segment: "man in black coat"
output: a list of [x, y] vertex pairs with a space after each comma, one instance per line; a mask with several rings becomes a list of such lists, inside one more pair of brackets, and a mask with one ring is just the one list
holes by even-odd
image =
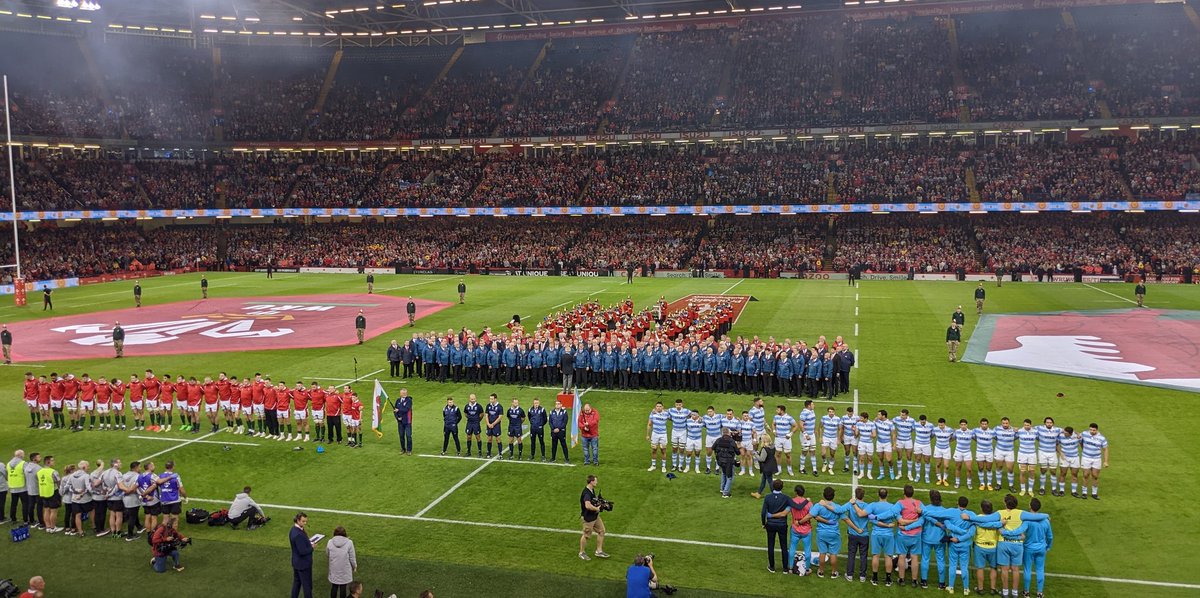
[[415, 326], [416, 305], [411, 296], [409, 296], [407, 305], [406, 306], [406, 310], [408, 317], [410, 327]]
[[562, 374], [562, 391], [565, 393], [570, 392], [574, 385], [574, 370], [575, 358], [573, 348], [569, 347], [565, 347], [559, 362]]
[[775, 572], [775, 564], [774, 549], [777, 539], [779, 543], [784, 567], [787, 568], [791, 565], [787, 561], [788, 513], [790, 510], [791, 500], [782, 493], [783, 485], [783, 480], [775, 480], [772, 484], [772, 492], [763, 499], [761, 514], [761, 523], [767, 534], [768, 564], [768, 571]]
[[715, 441], [712, 448], [717, 460], [721, 475], [721, 493], [724, 498], [730, 498], [735, 466], [740, 453], [737, 443], [732, 439], [730, 428], [723, 428], [721, 437]]
[[400, 349], [400, 355], [403, 366], [403, 378], [407, 379], [414, 375], [415, 348], [411, 340], [405, 343]]

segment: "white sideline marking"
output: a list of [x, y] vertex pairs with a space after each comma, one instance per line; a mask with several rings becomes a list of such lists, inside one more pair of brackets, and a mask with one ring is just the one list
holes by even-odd
[[1111, 292], [1094, 286], [1088, 283], [1084, 283], [1083, 286], [1090, 288], [1094, 290], [1111, 296], [1126, 302], [1136, 305], [1137, 303], [1136, 301], [1128, 298], [1117, 295]]
[[[498, 460], [499, 454], [496, 458], [485, 458], [483, 463], [477, 468], [470, 473], [416, 514], [417, 519], [421, 517], [458, 489], [492, 463]], [[522, 435], [521, 439], [528, 437], [529, 433], [527, 432]]]
[[855, 361], [854, 368], [857, 369], [859, 368], [859, 350], [855, 350], [854, 353], [855, 357]]
[[219, 433], [220, 432], [211, 432], [197, 438], [183, 441], [176, 445], [137, 460], [144, 462], [152, 458], [157, 457], [182, 447], [192, 444], [200, 442]]
[[[259, 443], [239, 442], [227, 442], [206, 440], [202, 441], [197, 440], [196, 443], [227, 445], [250, 446], [259, 446]], [[133, 439], [156, 440], [160, 441], [181, 442], [183, 441], [181, 439], [166, 437], [155, 437], [135, 435], [131, 435], [127, 437]]]
[[[925, 405], [908, 403], [903, 404], [874, 402], [863, 402], [831, 400], [814, 399], [814, 403], [855, 404], [872, 405], [898, 407], [925, 407]], [[798, 402], [803, 402], [809, 399], [801, 398], [788, 398], [787, 401]], [[855, 393], [857, 393], [857, 389], [855, 389]]]
[[[614, 389], [612, 390], [589, 387], [589, 388], [580, 392], [580, 396], [587, 392], [608, 392], [615, 393], [638, 394], [653, 394], [647, 391], [624, 390]], [[519, 387], [520, 388], [538, 389], [549, 390], [561, 390], [561, 387], [529, 386]]]
[[387, 368], [381, 368], [377, 370], [364, 375], [357, 378], [351, 379], [345, 384], [352, 384], [363, 380], [369, 377], [379, 373], [385, 370]]
[[436, 282], [442, 282], [453, 279], [455, 277], [451, 276], [448, 277], [432, 279], [410, 284], [380, 289], [379, 292], [383, 292], [413, 287]]
[[48, 366], [39, 364], [25, 364], [18, 362], [10, 364], [4, 364], [0, 363], [0, 366], [9, 367], [13, 367], [44, 368]]
[[859, 324], [856, 322], [854, 326], [854, 335], [855, 337], [859, 336]]
[[[552, 462], [531, 461], [520, 459], [505, 459], [500, 462], [507, 463], [518, 463], [530, 465], [554, 466], [561, 467], [575, 467], [575, 464]], [[450, 455], [418, 454], [419, 457], [446, 459], [468, 460], [479, 461], [489, 461], [493, 459], [486, 457], [481, 457]]]
[[857, 317], [859, 314], [859, 308], [857, 305], [855, 308], [855, 316]]
[[746, 280], [744, 277], [721, 293], [721, 295], [725, 295], [726, 294], [734, 288], [736, 287]]
[[[542, 532], [578, 536], [579, 530], [512, 524], [494, 523], [469, 520], [433, 518], [428, 517], [382, 513], [352, 511], [288, 505], [260, 503], [262, 507], [288, 510], [375, 518], [491, 528]], [[673, 538], [614, 533], [606, 533], [606, 537], [633, 540], [762, 552], [764, 548], [760, 545], [745, 545]], [[1195, 584], [1149, 580], [1103, 577], [1096, 576], [1046, 572], [1047, 576], [1067, 579], [1090, 580], [1112, 583], [1191, 589], [1200, 589], [1200, 584]], [[199, 498], [189, 498], [193, 502], [216, 504], [229, 504], [231, 500], [218, 500]]]

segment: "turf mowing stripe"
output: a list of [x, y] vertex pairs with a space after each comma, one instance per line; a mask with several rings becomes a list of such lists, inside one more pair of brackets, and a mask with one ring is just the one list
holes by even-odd
[[152, 458], [157, 457], [182, 447], [202, 441], [220, 432], [211, 432], [194, 439], [183, 441], [179, 444], [142, 458], [137, 460], [144, 462]]
[[1127, 302], [1137, 305], [1136, 301], [1115, 294], [1109, 291], [1104, 290], [1087, 283], [1084, 283], [1083, 286], [1106, 294], [1121, 300]]
[[[574, 464], [566, 463], [532, 461], [520, 459], [510, 459], [499, 460], [505, 463], [517, 463], [531, 465], [555, 466], [562, 467], [577, 467]], [[418, 454], [419, 457], [446, 459], [468, 460], [479, 461], [488, 461], [492, 459], [485, 457], [479, 457], [448, 455], [422, 454]]]
[[[824, 485], [846, 487], [852, 487], [860, 486], [872, 488], [884, 488], [892, 490], [903, 490], [903, 487], [891, 486], [887, 486], [871, 483], [878, 480], [871, 480], [865, 477], [856, 484], [850, 483], [825, 481], [820, 478], [806, 479], [789, 479], [779, 478], [783, 481], [797, 483], [812, 483], [818, 485]], [[959, 491], [949, 490], [938, 490], [943, 494], [959, 494]], [[915, 490], [927, 490], [926, 488], [913, 486]], [[930, 487], [928, 490], [939, 489]], [[899, 482], [904, 480], [889, 480]]]
[[[469, 520], [446, 519], [382, 513], [362, 512], [299, 506], [259, 503], [261, 507], [300, 511], [396, 520], [482, 527], [488, 528], [543, 532], [577, 536], [581, 533], [578, 529], [565, 529], [537, 526], [484, 522]], [[765, 547], [672, 538], [613, 533], [606, 533], [606, 537], [634, 540], [753, 551], [763, 551]], [[1194, 584], [1148, 580], [1104, 577], [1097, 576], [1047, 572], [1048, 577], [1138, 585], [1194, 589], [1200, 590], [1200, 584]], [[198, 498], [190, 498], [189, 502], [216, 504], [230, 504], [231, 500], [218, 500]]]
[[[198, 440], [193, 442], [197, 443], [227, 445], [250, 446], [261, 446], [257, 443], [239, 442], [232, 441], [228, 442], [205, 440], [202, 441]], [[181, 439], [166, 437], [156, 437], [133, 435], [128, 436], [128, 438], [133, 439], [155, 440], [177, 442]]]

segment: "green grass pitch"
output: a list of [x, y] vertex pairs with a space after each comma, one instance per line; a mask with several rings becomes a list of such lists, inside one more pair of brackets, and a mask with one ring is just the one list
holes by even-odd
[[[129, 432], [30, 431], [19, 396], [24, 365], [0, 368], [0, 452], [18, 448], [57, 456], [59, 467], [83, 459], [121, 457], [126, 462], [169, 449], [155, 461], [174, 458], [191, 497], [226, 502], [247, 483], [274, 521], [256, 532], [185, 525], [197, 542], [184, 552], [185, 573], [151, 574], [146, 543], [34, 533], [31, 541], [17, 545], [0, 539], [0, 577], [47, 576], [49, 596], [117, 596], [131, 593], [185, 596], [281, 596], [290, 585], [287, 527], [296, 509], [308, 510], [311, 531], [326, 533], [343, 524], [356, 544], [368, 595], [376, 588], [412, 597], [427, 586], [443, 596], [621, 596], [625, 569], [636, 552], [654, 552], [662, 579], [681, 588], [679, 596], [791, 596], [814, 589], [828, 596], [867, 595], [913, 591], [768, 574], [751, 478], [736, 479], [733, 500], [720, 500], [716, 476], [681, 474], [675, 481], [648, 471], [644, 421], [654, 401], [683, 397], [688, 407], [747, 408], [748, 396], [590, 392], [585, 396], [602, 412], [600, 468], [568, 467], [398, 456], [394, 425], [386, 422], [382, 441], [369, 434], [366, 449], [292, 450], [292, 444], [218, 434], [209, 440], [255, 442], [259, 447], [180, 442], [197, 436], [166, 432], [181, 443], [127, 438]], [[1044, 510], [1052, 515], [1056, 540], [1048, 559], [1048, 595], [1184, 596], [1200, 591], [1200, 570], [1194, 568], [1200, 538], [1193, 500], [1199, 493], [1196, 394], [994, 367], [946, 362], [943, 337], [950, 313], [961, 303], [968, 313], [964, 341], [973, 330], [972, 283], [863, 282], [858, 288], [830, 281], [642, 279], [627, 287], [621, 278], [550, 278], [468, 277], [468, 303], [458, 306], [454, 277], [380, 276], [376, 289], [456, 304], [417, 323], [419, 331], [502, 326], [514, 313], [534, 319], [589, 296], [610, 304], [630, 294], [638, 307], [695, 293], [747, 294], [758, 298], [743, 313], [732, 334], [812, 339], [843, 334], [860, 359], [851, 381], [863, 403], [914, 405], [912, 412], [950, 419], [1053, 417], [1078, 429], [1096, 420], [1111, 441], [1112, 466], [1102, 475], [1103, 502], [1045, 498]], [[124, 377], [147, 368], [186, 375], [269, 373], [277, 379], [354, 378], [354, 358], [361, 376], [384, 367], [387, 341], [410, 337], [406, 327], [357, 347], [51, 362], [33, 372], [68, 371]], [[1124, 300], [1084, 285], [988, 284], [988, 310], [993, 313], [1130, 307]], [[411, 381], [406, 385], [415, 399], [415, 453], [440, 452], [440, 410], [447, 395], [464, 402], [469, 392], [552, 402], [554, 390], [439, 384]], [[361, 276], [210, 274], [212, 296], [260, 296], [366, 292]], [[577, 559], [578, 496], [588, 473], [597, 473], [605, 496], [616, 501], [616, 511], [606, 515], [610, 561]], [[56, 315], [132, 307], [131, 281], [56, 291]], [[198, 274], [144, 280], [146, 304], [198, 299]], [[1200, 287], [1154, 286], [1148, 302], [1153, 307], [1200, 310]], [[2, 321], [43, 318], [39, 304], [26, 308], [0, 307]], [[314, 573], [317, 595], [324, 595], [326, 568], [320, 548]], [[387, 379], [386, 368], [354, 385], [367, 404], [374, 378]], [[830, 479], [804, 480], [811, 497]], [[1125, 286], [1103, 286], [1123, 297], [1133, 295]], [[192, 501], [191, 506], [219, 509], [221, 504]], [[985, 494], [968, 491], [973, 508]], [[850, 491], [837, 485], [839, 501]]]

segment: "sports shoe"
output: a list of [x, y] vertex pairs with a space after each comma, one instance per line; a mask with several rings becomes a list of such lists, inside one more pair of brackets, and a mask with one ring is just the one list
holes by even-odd
[[839, 577], [839, 573], [837, 571], [833, 571], [830, 576], [831, 579], [836, 579]]
[[584, 561], [589, 561], [592, 559], [584, 552], [580, 552], [578, 555], [579, 558]]
[[969, 588], [964, 588], [963, 591], [963, 595], [966, 596], [970, 596], [971, 593]]
[[874, 586], [878, 586], [879, 585], [878, 580], [877, 578], [872, 578], [871, 580], [871, 584]]
[[110, 531], [106, 529], [98, 532], [95, 535], [96, 538], [103, 537], [109, 535]]
[[660, 470], [662, 473], [666, 473], [667, 469], [667, 467], [665, 463], [661, 466]]
[[123, 539], [127, 542], [131, 542], [137, 539], [137, 536], [133, 534], [126, 534]]
[[861, 583], [865, 583], [867, 580], [865, 576], [860, 576], [857, 580]]
[[686, 464], [682, 470], [682, 473], [688, 473], [690, 470], [690, 466], [687, 465]]
[[610, 556], [610, 555], [605, 552], [601, 551], [597, 551], [593, 554], [598, 558], [606, 559], [611, 557]]
[[1092, 497], [1091, 498], [1095, 500], [1100, 500], [1100, 498], [1098, 494], [1094, 494], [1090, 496]]
[[184, 571], [185, 567], [181, 565], [178, 565], [173, 568], [176, 572], [180, 572]]
[[[711, 475], [711, 469], [710, 467], [706, 467], [704, 473], [707, 475]], [[699, 471], [697, 468], [697, 472]]]
[[305, 434], [304, 439], [305, 442], [310, 442], [310, 436], [309, 434]]
[[819, 578], [823, 578], [824, 576], [824, 572], [820, 570], [817, 570], [816, 575]]
[[868, 470], [867, 473], [867, 479], [874, 479], [874, 476], [872, 471]]

